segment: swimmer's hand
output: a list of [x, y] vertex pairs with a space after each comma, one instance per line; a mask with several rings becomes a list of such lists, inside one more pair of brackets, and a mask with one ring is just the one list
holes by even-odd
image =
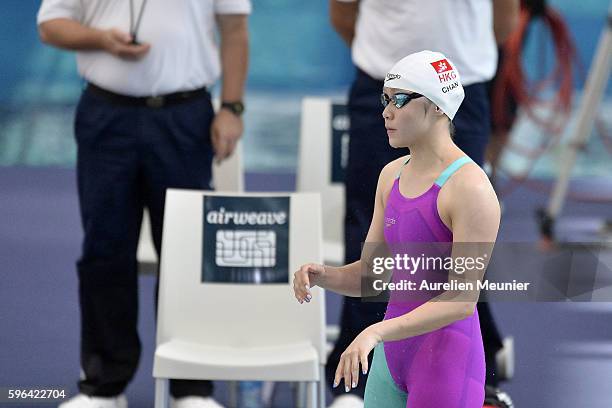
[[310, 263], [301, 266], [299, 270], [294, 273], [294, 279], [293, 283], [294, 295], [301, 305], [304, 301], [308, 302], [312, 299], [312, 295], [310, 291], [310, 288], [317, 285], [325, 274], [325, 265]]
[[363, 374], [368, 373], [368, 355], [382, 340], [382, 338], [371, 325], [360, 333], [344, 352], [341, 356], [334, 378], [333, 388], [337, 387], [344, 378], [345, 388], [346, 393], [352, 388], [357, 387], [359, 379], [359, 365], [361, 364]]

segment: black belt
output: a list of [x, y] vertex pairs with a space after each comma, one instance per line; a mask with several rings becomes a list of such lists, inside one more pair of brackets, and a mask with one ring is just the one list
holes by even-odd
[[153, 108], [161, 108], [165, 106], [186, 102], [201, 97], [209, 95], [207, 88], [201, 88], [194, 90], [177, 92], [158, 96], [152, 96], [134, 97], [115, 93], [99, 87], [91, 83], [88, 83], [86, 90], [92, 93], [103, 97], [113, 103], [121, 105], [134, 106], [143, 106]]

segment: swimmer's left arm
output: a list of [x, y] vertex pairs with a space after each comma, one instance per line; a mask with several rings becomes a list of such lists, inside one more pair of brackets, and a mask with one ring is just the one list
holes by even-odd
[[[390, 341], [404, 339], [433, 331], [470, 316], [474, 313], [479, 294], [478, 287], [475, 282], [482, 279], [490, 258], [497, 235], [500, 222], [500, 208], [498, 199], [488, 179], [482, 170], [474, 166], [459, 177], [449, 180], [446, 200], [442, 198], [442, 203], [447, 202], [446, 209], [452, 224], [453, 238], [453, 246], [451, 256], [454, 260], [458, 258], [480, 258], [482, 266], [469, 271], [457, 272], [457, 268], [449, 276], [449, 280], [471, 283], [473, 290], [455, 291], [447, 291], [410, 312], [402, 316], [372, 325], [367, 330], [371, 330], [383, 341]], [[458, 201], [455, 197], [462, 197]]]

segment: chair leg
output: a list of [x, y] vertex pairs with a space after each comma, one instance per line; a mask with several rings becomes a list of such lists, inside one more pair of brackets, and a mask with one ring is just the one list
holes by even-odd
[[308, 383], [308, 396], [307, 407], [310, 408], [316, 408], [318, 405], [318, 397], [317, 388], [318, 382], [314, 381], [312, 381]]
[[228, 385], [229, 397], [229, 406], [232, 407], [237, 407], [238, 405], [238, 391], [239, 385], [238, 381], [230, 381]]
[[298, 382], [296, 385], [295, 407], [300, 408], [305, 408], [305, 403], [304, 405], [306, 395], [305, 388], [305, 383], [303, 382]]
[[169, 400], [169, 380], [165, 378], [157, 378], [155, 382], [155, 408], [168, 408]]
[[326, 390], [326, 382], [325, 367], [324, 365], [320, 365], [320, 378], [318, 384], [318, 407], [321, 408], [325, 408], [326, 406], [325, 402]]
[[275, 382], [267, 381], [263, 383], [262, 390], [262, 400], [264, 407], [271, 407], [273, 401], [276, 384]]

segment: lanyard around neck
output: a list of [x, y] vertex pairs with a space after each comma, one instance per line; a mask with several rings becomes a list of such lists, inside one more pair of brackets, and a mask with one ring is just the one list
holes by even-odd
[[134, 11], [133, 0], [130, 0], [130, 34], [132, 38], [132, 44], [138, 44], [137, 35], [142, 18], [144, 10], [146, 6], [147, 0], [143, 0], [140, 7], [135, 25], [134, 24]]

